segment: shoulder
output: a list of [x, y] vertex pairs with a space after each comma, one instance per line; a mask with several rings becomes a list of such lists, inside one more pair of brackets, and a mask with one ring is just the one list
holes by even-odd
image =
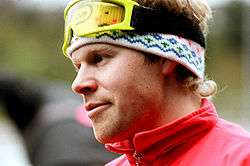
[[220, 118], [219, 118], [217, 123], [215, 127], [215, 130], [222, 136], [224, 136], [230, 138], [232, 140], [243, 142], [250, 142], [250, 133], [243, 128], [239, 125], [225, 120]]
[[224, 149], [222, 153], [224, 156], [225, 165], [250, 165], [250, 133], [248, 132], [239, 125], [222, 119], [219, 119], [217, 124], [216, 125], [215, 129], [216, 129], [218, 134], [216, 139], [220, 142], [224, 142], [220, 145], [223, 145]]

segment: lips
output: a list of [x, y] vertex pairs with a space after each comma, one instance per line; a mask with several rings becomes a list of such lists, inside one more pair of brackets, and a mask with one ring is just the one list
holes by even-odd
[[86, 110], [89, 111], [93, 110], [94, 109], [103, 105], [109, 104], [107, 103], [87, 103], [84, 105]]
[[85, 108], [88, 112], [93, 110], [99, 107], [107, 105], [110, 105], [111, 103], [106, 102], [108, 103], [104, 103], [98, 102], [96, 103], [92, 102], [94, 103], [89, 102], [85, 104]]
[[92, 120], [94, 120], [94, 118], [98, 115], [100, 115], [100, 113], [108, 109], [111, 105], [112, 104], [108, 102], [106, 103], [89, 103], [91, 102], [85, 104], [85, 108], [87, 112], [88, 117]]

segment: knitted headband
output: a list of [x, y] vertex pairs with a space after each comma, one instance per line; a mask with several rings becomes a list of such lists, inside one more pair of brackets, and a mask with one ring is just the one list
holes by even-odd
[[205, 65], [205, 49], [199, 44], [191, 40], [186, 39], [178, 36], [169, 34], [151, 33], [147, 33], [139, 34], [132, 31], [120, 32], [122, 31], [109, 31], [107, 32], [100, 32], [90, 37], [74, 37], [72, 40], [70, 45], [67, 50], [67, 55], [70, 56], [74, 51], [82, 46], [89, 44], [100, 43], [110, 43], [108, 44], [118, 45], [133, 49], [140, 51], [149, 53], [157, 55], [168, 59], [176, 62], [182, 65], [194, 73], [199, 79], [204, 79]]

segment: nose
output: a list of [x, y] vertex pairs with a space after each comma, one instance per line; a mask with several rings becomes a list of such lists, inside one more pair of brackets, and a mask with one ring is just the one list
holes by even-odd
[[96, 91], [98, 87], [97, 81], [93, 78], [88, 77], [85, 75], [83, 75], [87, 73], [83, 73], [79, 71], [77, 74], [77, 75], [75, 79], [72, 84], [72, 89], [75, 93], [83, 95], [85, 95], [85, 96], [92, 93]]

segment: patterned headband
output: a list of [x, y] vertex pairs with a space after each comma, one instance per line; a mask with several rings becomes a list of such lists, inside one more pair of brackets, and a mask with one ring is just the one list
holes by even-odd
[[199, 79], [204, 79], [205, 65], [205, 49], [195, 42], [175, 35], [154, 33], [149, 33], [139, 34], [131, 31], [127, 32], [115, 31], [110, 31], [106, 32], [102, 32], [98, 33], [91, 37], [74, 37], [71, 42], [71, 44], [67, 50], [68, 57], [77, 49], [87, 44], [102, 43], [107, 43], [115, 45], [118, 45], [144, 52], [154, 54], [168, 59], [176, 62], [182, 65], [194, 73]]

